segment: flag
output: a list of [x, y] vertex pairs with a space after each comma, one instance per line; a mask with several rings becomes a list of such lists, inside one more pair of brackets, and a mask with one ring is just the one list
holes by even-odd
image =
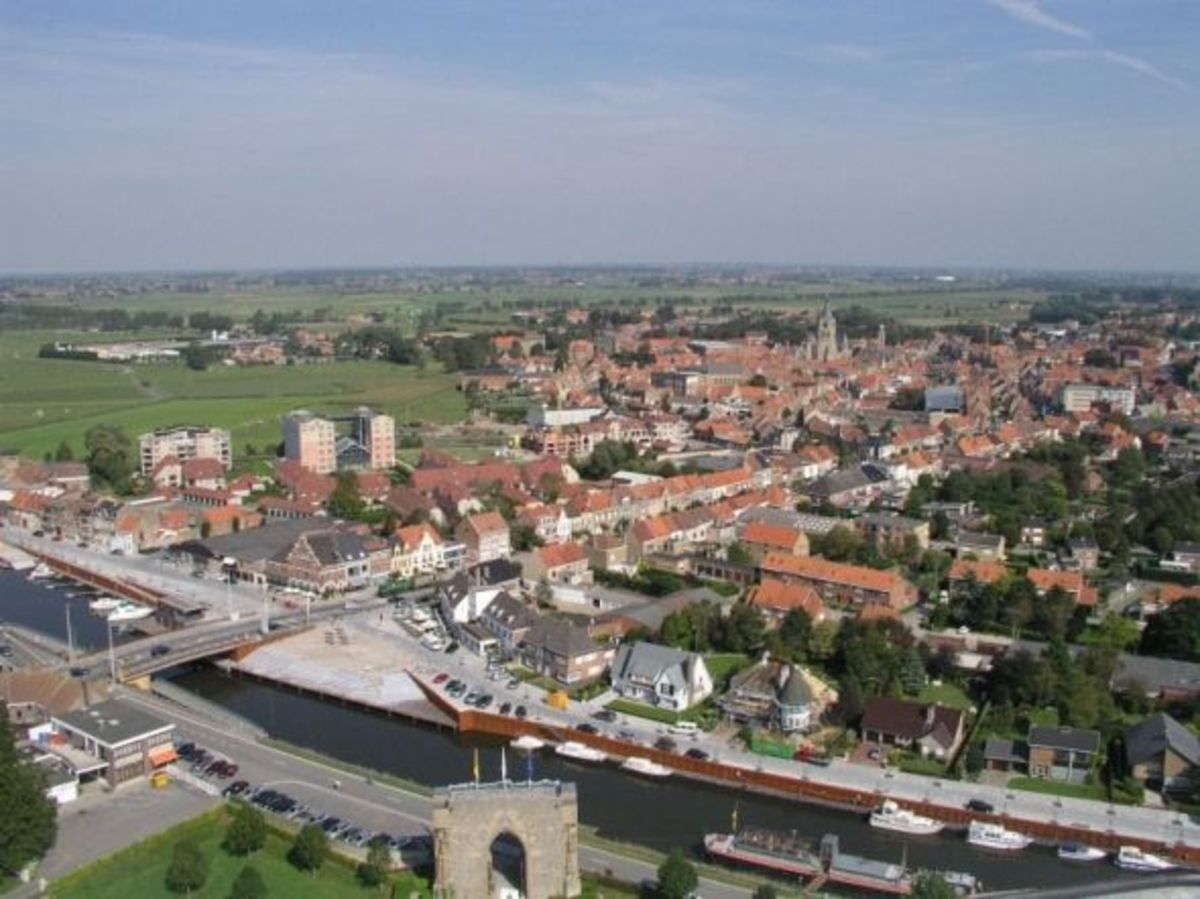
[[501, 782], [504, 783], [507, 781], [507, 768], [505, 747], [501, 746]]
[[473, 770], [474, 782], [478, 785], [480, 781], [480, 767], [479, 752], [478, 748], [474, 748], [473, 765]]

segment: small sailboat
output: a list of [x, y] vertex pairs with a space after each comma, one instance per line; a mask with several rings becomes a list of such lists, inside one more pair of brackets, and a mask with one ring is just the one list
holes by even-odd
[[108, 614], [107, 619], [110, 623], [119, 623], [143, 619], [152, 615], [154, 610], [150, 607], [131, 602], [121, 601], [115, 609]]

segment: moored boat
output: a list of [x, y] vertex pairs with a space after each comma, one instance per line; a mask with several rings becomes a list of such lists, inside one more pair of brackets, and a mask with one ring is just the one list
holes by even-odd
[[603, 762], [607, 760], [607, 754], [602, 751], [574, 741], [567, 741], [557, 746], [555, 751], [558, 755], [580, 761]]
[[1156, 855], [1146, 852], [1135, 846], [1121, 846], [1115, 859], [1116, 865], [1122, 869], [1141, 872], [1154, 872], [1171, 870], [1177, 867], [1173, 862]]
[[510, 743], [513, 748], [521, 751], [532, 752], [543, 748], [546, 744], [541, 740], [531, 735], [526, 734], [519, 737]]
[[94, 600], [89, 603], [89, 610], [94, 613], [108, 613], [117, 610], [122, 604], [121, 600], [111, 597], [102, 597]]
[[972, 821], [968, 831], [967, 842], [976, 847], [1001, 851], [1018, 851], [1027, 848], [1032, 842], [1032, 838], [1018, 832], [1009, 830], [998, 824], [979, 821]]
[[627, 758], [621, 765], [622, 769], [632, 773], [655, 778], [663, 778], [671, 775], [672, 769], [648, 759], [636, 756]]
[[1102, 849], [1084, 844], [1073, 842], [1060, 844], [1057, 850], [1057, 857], [1065, 861], [1086, 862], [1098, 861], [1107, 857], [1108, 853]]
[[944, 823], [933, 818], [917, 814], [907, 809], [902, 808], [892, 800], [885, 800], [881, 807], [870, 813], [869, 822], [873, 827], [914, 835], [934, 835], [945, 829]]
[[120, 602], [116, 608], [107, 615], [107, 620], [111, 623], [118, 623], [143, 619], [151, 615], [154, 611], [151, 607], [129, 602]]

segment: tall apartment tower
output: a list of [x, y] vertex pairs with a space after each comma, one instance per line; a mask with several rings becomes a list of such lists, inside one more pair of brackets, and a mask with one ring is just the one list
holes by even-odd
[[215, 459], [227, 470], [231, 467], [232, 457], [230, 431], [224, 429], [203, 427], [179, 426], [155, 430], [139, 437], [139, 457], [141, 474], [149, 476], [163, 459], [174, 456], [182, 463], [195, 459]]
[[371, 469], [389, 469], [395, 465], [395, 423], [391, 416], [374, 412], [366, 407], [361, 407], [356, 410], [352, 424], [354, 440], [366, 450], [369, 460], [368, 464]]
[[285, 458], [298, 462], [305, 469], [321, 474], [334, 473], [337, 468], [336, 441], [336, 430], [333, 422], [319, 417], [305, 409], [290, 413], [284, 421]]

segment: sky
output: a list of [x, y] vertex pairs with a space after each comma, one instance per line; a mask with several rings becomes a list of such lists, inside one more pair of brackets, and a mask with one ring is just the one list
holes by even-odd
[[637, 263], [763, 263], [1195, 271], [1200, 269], [1200, 3], [1195, 0], [636, 0], [427, 0], [177, 0], [0, 0], [0, 273], [357, 266]]

